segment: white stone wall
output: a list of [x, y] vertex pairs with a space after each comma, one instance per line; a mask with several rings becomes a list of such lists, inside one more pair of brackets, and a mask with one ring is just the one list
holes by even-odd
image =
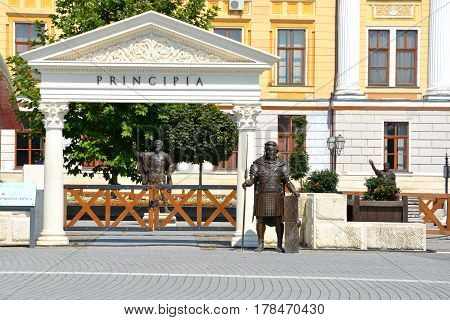
[[272, 140], [278, 142], [278, 115], [306, 115], [308, 123], [306, 137], [306, 148], [309, 155], [310, 170], [320, 170], [329, 168], [329, 152], [327, 148], [326, 141], [329, 135], [328, 120], [328, 115], [327, 111], [291, 111], [288, 109], [281, 111], [272, 111], [264, 110], [258, 118], [258, 127], [256, 135], [256, 147], [257, 157], [260, 157], [263, 153], [265, 142]]
[[384, 153], [383, 147], [384, 139], [384, 122], [409, 122], [409, 173], [402, 173], [398, 175], [442, 176], [442, 168], [446, 151], [450, 149], [450, 112], [446, 111], [396, 111], [338, 110], [336, 114], [335, 129], [336, 134], [342, 134], [346, 140], [344, 152], [338, 159], [337, 172], [347, 174], [371, 175], [372, 171], [368, 162], [371, 158], [377, 167], [382, 167]]
[[1, 158], [1, 172], [9, 172], [15, 170], [15, 130], [5, 129], [0, 129], [0, 147], [1, 155], [0, 160]]

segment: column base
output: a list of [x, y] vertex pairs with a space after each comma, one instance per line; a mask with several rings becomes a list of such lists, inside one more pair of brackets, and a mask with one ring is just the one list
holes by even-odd
[[[245, 233], [244, 246], [246, 248], [255, 248], [259, 246], [258, 239], [256, 233], [255, 233], [251, 231], [247, 231], [246, 235]], [[242, 248], [242, 233], [240, 232], [235, 232], [231, 242], [231, 246], [234, 247], [238, 247]]]
[[335, 97], [335, 100], [366, 100], [367, 98], [367, 96], [358, 90], [347, 89], [343, 89], [341, 90], [337, 90], [334, 97]]
[[37, 246], [65, 246], [69, 245], [69, 240], [65, 233], [66, 232], [45, 232], [43, 231], [39, 237], [36, 243]]

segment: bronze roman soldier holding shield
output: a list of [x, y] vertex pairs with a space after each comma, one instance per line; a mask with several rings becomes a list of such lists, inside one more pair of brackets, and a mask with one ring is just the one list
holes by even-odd
[[271, 227], [275, 226], [277, 235], [277, 250], [281, 253], [285, 252], [282, 246], [284, 227], [283, 221], [284, 209], [285, 186], [294, 195], [298, 197], [299, 195], [289, 177], [289, 172], [286, 163], [278, 157], [278, 150], [277, 143], [273, 141], [269, 141], [265, 145], [264, 155], [252, 163], [250, 170], [250, 178], [242, 184], [244, 188], [255, 185], [254, 215], [257, 219], [257, 232], [259, 245], [256, 251], [260, 252], [264, 250], [264, 236], [266, 225]]

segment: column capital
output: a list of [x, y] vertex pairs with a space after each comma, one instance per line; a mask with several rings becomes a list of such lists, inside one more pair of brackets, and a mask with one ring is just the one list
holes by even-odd
[[68, 112], [69, 108], [69, 103], [58, 103], [42, 102], [38, 108], [40, 112], [44, 115], [44, 123], [45, 129], [64, 129], [64, 115]]
[[251, 129], [255, 130], [257, 122], [257, 116], [261, 113], [262, 109], [260, 105], [235, 105], [232, 111], [236, 118], [237, 125], [239, 130]]

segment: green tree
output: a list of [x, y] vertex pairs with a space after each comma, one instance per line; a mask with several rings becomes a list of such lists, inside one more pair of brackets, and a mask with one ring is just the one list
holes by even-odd
[[299, 117], [295, 117], [292, 119], [294, 132], [294, 141], [295, 145], [293, 154], [289, 157], [289, 168], [291, 176], [294, 180], [300, 181], [300, 185], [303, 186], [303, 180], [309, 171], [309, 157], [305, 147], [306, 133], [307, 120], [305, 114]]
[[217, 106], [209, 104], [205, 105], [196, 104], [186, 106], [172, 116], [168, 123], [168, 129], [165, 134], [165, 140], [169, 146], [171, 155], [173, 156], [175, 162], [186, 162], [199, 165], [200, 169], [199, 176], [199, 184], [202, 185], [202, 168], [204, 162], [209, 162], [216, 166], [220, 162], [228, 159], [237, 145], [238, 137], [238, 131], [235, 123], [230, 116], [219, 110]]
[[[79, 174], [81, 165], [97, 160], [103, 161], [93, 168], [93, 173], [101, 172], [109, 183], [116, 184], [118, 175], [129, 176], [136, 181], [135, 166], [130, 143], [136, 138], [135, 128], [141, 126], [152, 127], [145, 132], [146, 139], [152, 139], [164, 126], [180, 105], [170, 107], [166, 105], [156, 104], [124, 104], [71, 103], [64, 128], [64, 136], [72, 141], [64, 152], [66, 167], [70, 174]], [[212, 19], [217, 15], [218, 7], [207, 8], [205, 0], [143, 0], [139, 1], [129, 0], [56, 0], [56, 14], [51, 16], [53, 25], [58, 31], [58, 36], [49, 37], [45, 31], [39, 34], [40, 40], [34, 43], [40, 45], [50, 43], [77, 35], [147, 11], [153, 10], [205, 29], [210, 28]], [[38, 110], [40, 96], [36, 74], [22, 58], [15, 56], [8, 59], [13, 79], [10, 97], [10, 104], [16, 113], [18, 121], [31, 130], [31, 136], [44, 136], [42, 116]], [[30, 112], [20, 112], [16, 107], [19, 96], [27, 98], [29, 102], [24, 106]], [[43, 30], [45, 24], [41, 21], [35, 24], [36, 30]]]

